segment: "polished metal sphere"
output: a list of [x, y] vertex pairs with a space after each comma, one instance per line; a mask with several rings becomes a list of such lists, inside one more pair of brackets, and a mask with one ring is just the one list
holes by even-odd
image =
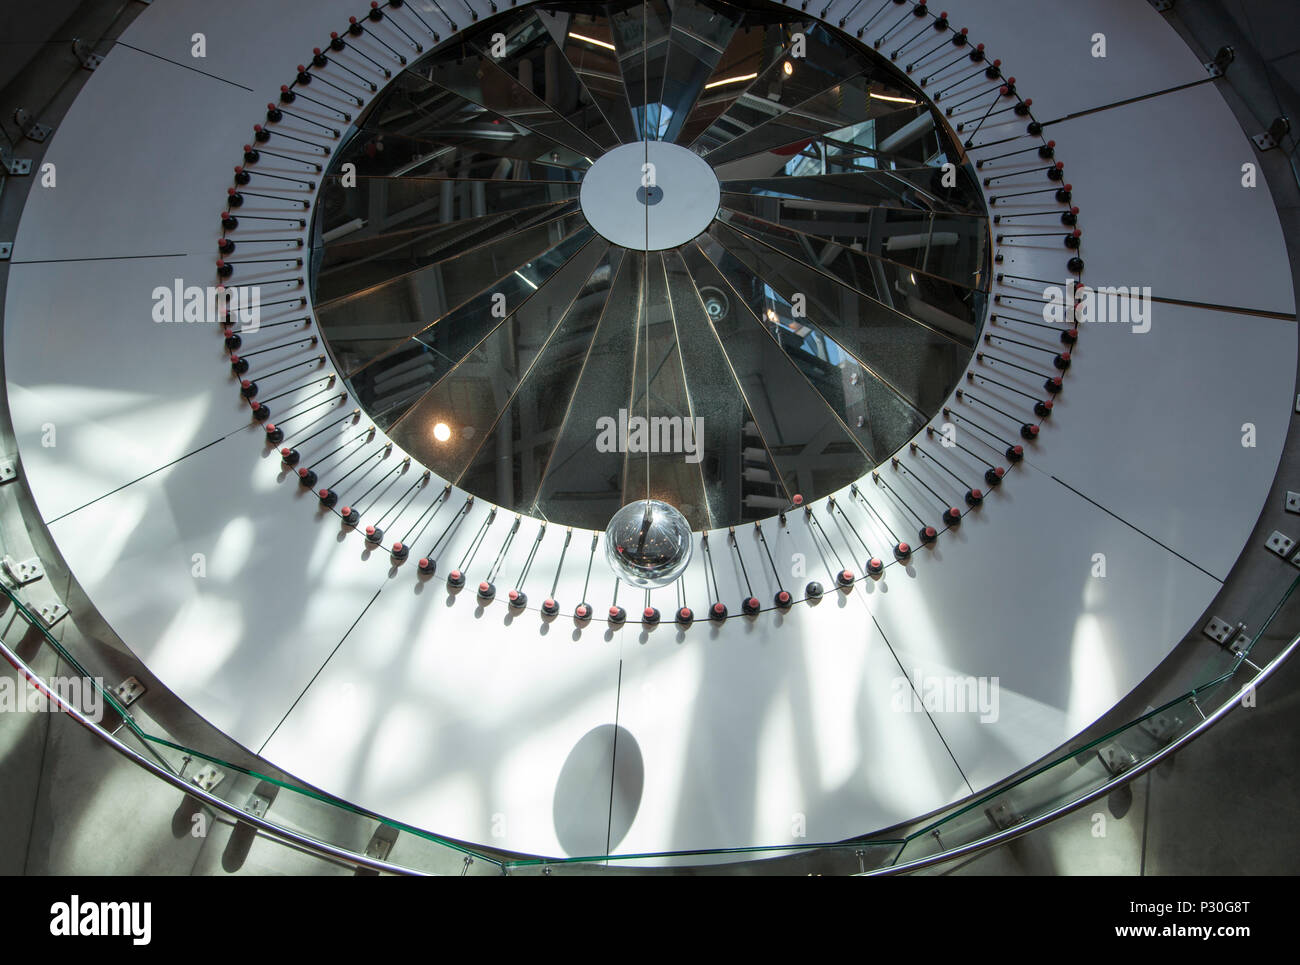
[[692, 552], [692, 532], [688, 521], [676, 508], [660, 500], [641, 500], [626, 505], [613, 516], [606, 530], [605, 539], [606, 556], [611, 567], [621, 580], [639, 587], [659, 587], [671, 583], [687, 568]]

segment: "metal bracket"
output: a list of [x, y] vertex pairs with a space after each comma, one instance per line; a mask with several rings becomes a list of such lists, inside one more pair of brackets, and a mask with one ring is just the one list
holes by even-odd
[[51, 628], [69, 613], [69, 607], [56, 600], [38, 607], [37, 614], [47, 628]]
[[189, 778], [192, 783], [206, 791], [210, 792], [224, 780], [225, 774], [213, 765], [205, 764]]
[[1013, 809], [1005, 800], [985, 809], [985, 815], [996, 830], [1005, 830], [1021, 823], [1025, 818]]
[[18, 562], [6, 554], [0, 562], [4, 572], [14, 586], [23, 586], [40, 579], [45, 575], [39, 559], [35, 557]]
[[1295, 540], [1279, 531], [1273, 531], [1266, 541], [1266, 548], [1285, 559], [1289, 557], [1295, 546]]
[[1213, 60], [1203, 65], [1211, 77], [1223, 77], [1228, 67], [1235, 58], [1235, 50], [1230, 46], [1224, 46], [1216, 53]]
[[[363, 853], [368, 857], [380, 861], [388, 861], [397, 834], [396, 830], [381, 823], [369, 840]], [[380, 873], [376, 870], [358, 866], [357, 875], [362, 876], [376, 876]]]
[[1252, 140], [1260, 151], [1267, 151], [1279, 147], [1282, 140], [1290, 131], [1290, 124], [1288, 116], [1279, 116], [1273, 121], [1265, 132], [1253, 136]]
[[1239, 622], [1234, 626], [1217, 617], [1213, 617], [1202, 630], [1204, 634], [1225, 649], [1235, 654], [1240, 654], [1249, 644], [1249, 638], [1246, 625]]
[[6, 483], [12, 481], [17, 478], [17, 467], [15, 461], [12, 457], [0, 458], [0, 484]]
[[114, 689], [114, 697], [124, 707], [129, 707], [141, 698], [146, 692], [145, 686], [136, 678], [132, 676], [125, 679]]
[[391, 850], [392, 842], [390, 841], [378, 839], [372, 839], [368, 844], [364, 853], [368, 857], [382, 861], [386, 861]]
[[396, 830], [381, 824], [370, 839], [365, 848], [364, 855], [382, 861], [387, 861], [391, 852], [397, 836]]
[[1206, 625], [1202, 632], [1211, 639], [1220, 644], [1226, 644], [1234, 631], [1233, 626], [1215, 615]]
[[[1159, 745], [1164, 746], [1171, 742], [1182, 726], [1183, 722], [1179, 716], [1166, 712], [1143, 720], [1139, 726], [1145, 732]], [[1149, 713], [1155, 708], [1147, 707], [1144, 713]]]
[[1174, 5], [1174, 0], [1151, 0], [1152, 5], [1157, 12], [1164, 13], [1173, 9]]
[[1097, 749], [1096, 753], [1102, 764], [1112, 776], [1118, 776], [1137, 763], [1136, 757], [1129, 751], [1117, 742], [1112, 742]]
[[[12, 248], [12, 243], [6, 242], [0, 242], [0, 261], [6, 261], [10, 259]], [[0, 482], [6, 481], [8, 480], [0, 480]]]
[[266, 815], [272, 802], [270, 798], [256, 793], [251, 793], [248, 799], [244, 806], [244, 810], [255, 817], [264, 818]]
[[90, 45], [75, 37], [72, 41], [72, 50], [84, 69], [91, 71], [95, 70], [103, 61], [103, 57], [93, 51]]
[[12, 176], [25, 176], [30, 174], [32, 167], [32, 160], [25, 158], [12, 157], [4, 147], [0, 147], [0, 165], [6, 173]]
[[51, 128], [37, 122], [24, 108], [19, 108], [14, 111], [13, 119], [24, 137], [36, 142], [43, 142], [51, 132]]

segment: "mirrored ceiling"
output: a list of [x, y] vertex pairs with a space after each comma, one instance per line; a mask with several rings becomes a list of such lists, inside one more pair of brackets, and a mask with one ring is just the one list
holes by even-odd
[[[625, 503], [650, 495], [678, 507], [696, 529], [774, 516], [797, 492], [812, 498], [840, 489], [890, 457], [936, 414], [970, 361], [984, 314], [989, 280], [989, 218], [976, 182], [947, 124], [908, 77], [875, 51], [793, 9], [766, 3], [649, 0], [635, 3], [541, 3], [486, 19], [409, 66], [377, 99], [333, 158], [313, 227], [312, 287], [319, 327], [359, 406], [414, 459], [480, 497], [530, 516], [600, 530]], [[704, 160], [716, 179], [717, 212], [701, 233], [667, 249], [618, 245], [596, 231], [584, 213], [583, 176], [621, 144], [675, 143]], [[668, 451], [642, 452], [634, 435], [638, 415], [654, 426]], [[655, 218], [653, 190], [628, 218]]]

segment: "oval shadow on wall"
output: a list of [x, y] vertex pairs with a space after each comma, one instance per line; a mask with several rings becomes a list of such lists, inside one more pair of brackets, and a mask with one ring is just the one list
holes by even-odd
[[619, 845], [634, 821], [644, 788], [644, 762], [637, 742], [628, 730], [611, 723], [593, 729], [581, 738], [568, 755], [556, 784], [553, 807], [553, 820], [558, 840], [566, 855], [573, 857], [607, 854]]

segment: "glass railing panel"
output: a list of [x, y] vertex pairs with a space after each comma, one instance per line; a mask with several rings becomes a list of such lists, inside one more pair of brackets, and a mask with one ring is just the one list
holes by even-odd
[[[42, 666], [56, 669], [61, 679], [80, 676], [90, 682], [103, 713], [102, 728], [149, 762], [191, 783], [215, 767], [224, 777], [210, 792], [238, 810], [233, 817], [184, 794], [172, 820], [175, 827], [202, 814], [229, 827], [231, 836], [218, 858], [209, 854], [195, 864], [195, 872], [228, 873], [272, 861], [270, 849], [303, 850], [240, 818], [241, 811], [307, 839], [421, 872], [441, 874], [588, 874], [629, 873], [848, 874], [879, 873], [989, 839], [1049, 815], [1107, 787], [1198, 728], [1291, 644], [1300, 621], [1300, 579], [1281, 569], [1275, 582], [1240, 610], [1224, 646], [1195, 636], [1183, 644], [1193, 655], [1165, 674], [1161, 690], [1174, 696], [1098, 729], [1085, 741], [1077, 741], [1004, 786], [985, 792], [899, 832], [855, 842], [806, 843], [685, 852], [545, 858], [498, 856], [380, 816], [285, 778], [174, 741], [139, 706], [131, 707], [73, 653], [69, 645], [49, 629], [22, 596], [24, 589], [0, 585], [0, 635], [24, 662], [43, 660]], [[356, 872], [345, 856], [314, 854], [329, 865], [319, 873]], [[162, 777], [132, 768], [135, 779], [163, 783]], [[85, 735], [94, 736], [65, 715], [57, 715]]]
[[898, 861], [899, 865], [929, 857], [1004, 832], [1083, 798], [1146, 759], [1166, 744], [1143, 725], [1170, 719], [1201, 721], [1190, 706], [1190, 698], [1184, 697], [1085, 744], [1082, 748], [1053, 759], [1008, 786], [981, 795], [909, 834]]
[[592, 874], [705, 874], [856, 875], [888, 868], [897, 858], [905, 842], [901, 839], [860, 842], [809, 843], [779, 846], [545, 859], [524, 859], [505, 862], [505, 872], [511, 875]]
[[1229, 701], [1237, 701], [1263, 665], [1256, 658], [1268, 651], [1270, 660], [1295, 638], [1295, 628], [1300, 625], [1300, 578], [1286, 572], [1248, 607], [1240, 622], [1259, 627], [1252, 634], [1231, 634], [1226, 647], [1220, 648], [1206, 638], [1206, 657], [1189, 661], [1173, 680], [1183, 693], [1053, 757], [1003, 787], [964, 802], [908, 834], [896, 864], [903, 865], [977, 842], [1047, 815], [1104, 788], [1192, 732]]
[[[43, 651], [56, 656], [59, 682], [79, 677], [85, 688], [79, 693], [51, 684], [51, 689], [96, 724], [102, 741], [108, 733], [141, 757], [249, 814], [310, 840], [394, 864], [392, 853], [400, 853], [410, 870], [432, 874], [502, 873], [496, 858], [399, 822], [389, 821], [318, 791], [175, 742], [159, 732], [153, 722], [122, 700], [101, 678], [85, 667], [12, 587], [0, 583], [0, 628], [6, 641], [21, 640], [27, 653], [17, 657], [25, 662]], [[176, 827], [190, 820], [197, 826], [213, 822], [231, 824], [237, 836], [224, 847], [219, 862], [210, 855], [196, 865], [196, 873], [237, 871], [255, 850], [264, 852], [269, 848], [311, 852], [310, 844], [289, 846], [274, 836], [183, 794], [172, 823]], [[341, 873], [356, 870], [344, 857], [317, 854]], [[161, 778], [120, 764], [117, 771], [158, 784]], [[57, 713], [50, 716], [83, 734], [91, 734], [68, 714]], [[279, 870], [285, 855], [261, 858]], [[208, 781], [215, 769], [222, 777], [214, 786]]]

